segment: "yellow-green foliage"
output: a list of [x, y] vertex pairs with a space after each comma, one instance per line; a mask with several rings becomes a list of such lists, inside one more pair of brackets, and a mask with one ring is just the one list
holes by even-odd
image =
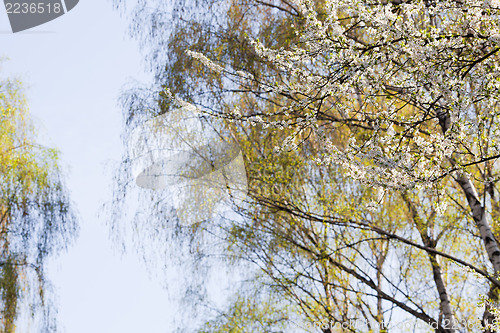
[[14, 80], [0, 81], [0, 307], [2, 332], [14, 332], [16, 319], [21, 302], [27, 302], [35, 312], [39, 310], [43, 312], [45, 328], [49, 327], [48, 308], [45, 291], [44, 261], [49, 254], [65, 246], [76, 230], [76, 225], [62, 181], [57, 163], [57, 151], [40, 146], [34, 141], [34, 129], [29, 120], [25, 99], [20, 90], [20, 84]]

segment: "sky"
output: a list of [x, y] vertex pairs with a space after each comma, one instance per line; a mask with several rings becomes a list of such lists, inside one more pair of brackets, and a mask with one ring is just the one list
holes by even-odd
[[61, 153], [61, 162], [66, 174], [66, 181], [80, 218], [80, 236], [67, 252], [54, 259], [49, 268], [49, 275], [57, 295], [61, 332], [76, 333], [89, 333], [168, 332], [172, 330], [171, 321], [176, 309], [159, 279], [151, 278], [140, 258], [133, 253], [122, 254], [110, 239], [104, 216], [98, 216], [102, 203], [109, 199], [113, 163], [119, 161], [123, 149], [120, 138], [122, 119], [118, 98], [125, 85], [133, 80], [148, 82], [150, 76], [146, 71], [137, 42], [127, 36], [127, 21], [114, 11], [109, 1], [97, 0], [81, 0], [74, 9], [57, 19], [24, 32], [12, 34], [5, 10], [0, 6], [0, 56], [11, 59], [2, 64], [0, 75], [20, 78], [23, 82], [31, 114], [39, 130], [40, 143], [58, 148]]

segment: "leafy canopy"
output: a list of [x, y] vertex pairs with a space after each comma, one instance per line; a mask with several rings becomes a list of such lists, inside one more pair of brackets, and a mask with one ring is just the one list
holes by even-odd
[[[483, 312], [474, 303], [486, 292], [494, 304], [498, 299], [500, 256], [498, 244], [499, 190], [495, 187], [498, 181], [499, 97], [500, 4], [494, 1], [385, 1], [377, 2], [332, 0], [320, 1], [206, 1], [207, 8], [214, 8], [221, 14], [210, 21], [205, 11], [174, 8], [175, 27], [170, 30], [161, 24], [163, 11], [152, 11], [150, 30], [137, 31], [153, 46], [152, 68], [157, 78], [153, 101], [142, 95], [129, 95], [128, 127], [187, 103], [217, 124], [222, 120], [244, 153], [249, 181], [249, 195], [246, 205], [235, 205], [242, 218], [215, 222], [228, 246], [227, 256], [253, 262], [266, 276], [261, 283], [274, 287], [265, 291], [279, 294], [301, 314], [303, 322], [344, 323], [360, 317], [377, 332], [410, 321], [423, 323], [438, 332], [456, 332], [448, 323], [459, 322], [468, 329], [486, 330], [494, 312], [488, 303]], [[234, 305], [218, 323], [223, 327], [233, 322]], [[217, 228], [212, 225], [195, 231]], [[161, 58], [166, 46], [168, 54]]]
[[16, 328], [16, 319], [20, 317], [24, 319], [32, 318], [41, 332], [55, 331], [55, 309], [51, 301], [51, 294], [47, 293], [49, 286], [45, 273], [45, 264], [48, 257], [65, 248], [76, 235], [77, 225], [67, 191], [61, 178], [61, 172], [58, 165], [58, 154], [56, 150], [43, 147], [36, 143], [33, 128], [29, 120], [26, 103], [22, 94], [20, 82], [5, 79], [0, 82], [0, 315], [1, 332], [14, 332]]

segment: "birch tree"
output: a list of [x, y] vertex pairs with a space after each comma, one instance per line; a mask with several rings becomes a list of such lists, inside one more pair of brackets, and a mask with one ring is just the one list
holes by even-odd
[[15, 332], [17, 327], [25, 327], [27, 321], [32, 321], [31, 329], [53, 333], [56, 329], [56, 309], [52, 300], [50, 285], [45, 272], [45, 266], [48, 258], [64, 248], [75, 236], [77, 228], [75, 218], [57, 161], [58, 155], [57, 151], [37, 144], [34, 137], [34, 129], [28, 117], [27, 106], [21, 91], [21, 84], [14, 80], [2, 79], [0, 83], [0, 326], [2, 332]]
[[[331, 323], [344, 323], [359, 317], [375, 331], [396, 330], [408, 318], [427, 325], [421, 329], [443, 332], [487, 330], [493, 319], [492, 305], [498, 301], [500, 258], [498, 243], [498, 152], [499, 36], [498, 18], [500, 3], [480, 1], [310, 1], [226, 2], [219, 8], [228, 20], [215, 31], [196, 21], [182, 27], [193, 29], [184, 42], [199, 40], [182, 51], [169, 44], [173, 59], [200, 65], [185, 66], [186, 76], [172, 71], [172, 61], [158, 79], [165, 89], [158, 92], [160, 113], [174, 106], [190, 102], [199, 113], [224, 120], [244, 152], [249, 178], [248, 204], [237, 207], [244, 220], [235, 222], [226, 235], [240, 257], [257, 264], [281, 294], [299, 309], [308, 323], [328, 322], [317, 330], [332, 331]], [[472, 303], [487, 294], [483, 315]], [[182, 77], [199, 84], [186, 91], [182, 80], [170, 81]]]

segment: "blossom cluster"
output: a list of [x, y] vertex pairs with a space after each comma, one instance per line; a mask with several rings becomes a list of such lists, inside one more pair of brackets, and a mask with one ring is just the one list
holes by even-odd
[[[466, 166], [499, 154], [500, 127], [498, 121], [500, 90], [499, 28], [500, 6], [494, 1], [473, 0], [464, 2], [449, 0], [442, 1], [382, 2], [373, 5], [360, 0], [327, 0], [320, 11], [312, 0], [294, 0], [293, 5], [299, 12], [300, 19], [290, 27], [298, 39], [287, 48], [266, 47], [262, 41], [248, 37], [255, 52], [265, 63], [272, 64], [274, 70], [257, 78], [242, 70], [225, 69], [200, 54], [193, 52], [188, 53], [215, 71], [236, 79], [240, 86], [249, 89], [255, 87], [270, 100], [279, 100], [280, 112], [263, 110], [260, 114], [232, 115], [233, 119], [279, 129], [293, 127], [293, 133], [276, 151], [298, 148], [297, 139], [305, 130], [312, 130], [324, 143], [325, 153], [316, 159], [320, 163], [334, 163], [342, 165], [349, 175], [366, 184], [386, 188], [402, 189], [417, 186], [428, 187], [449, 174], [467, 172]], [[332, 139], [323, 128], [326, 122], [340, 124], [332, 131], [349, 129], [349, 142], [340, 142]], [[364, 132], [353, 130], [362, 127]]]

